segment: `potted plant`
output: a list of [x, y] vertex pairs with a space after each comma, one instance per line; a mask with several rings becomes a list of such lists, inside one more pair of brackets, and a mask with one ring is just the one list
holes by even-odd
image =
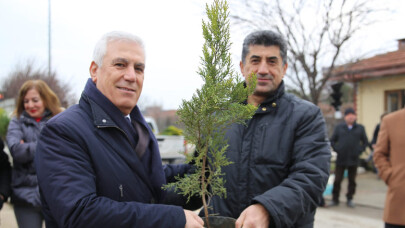
[[179, 121], [184, 127], [183, 133], [186, 140], [196, 146], [196, 155], [187, 157], [187, 161], [195, 164], [196, 172], [181, 178], [176, 182], [166, 185], [166, 189], [171, 188], [190, 198], [196, 195], [202, 197], [206, 226], [213, 228], [210, 224], [218, 223], [209, 218], [208, 209], [209, 200], [212, 196], [227, 197], [221, 167], [232, 164], [224, 154], [228, 146], [225, 137], [225, 129], [235, 122], [243, 124], [255, 113], [256, 107], [244, 102], [253, 91], [256, 85], [256, 78], [253, 74], [248, 83], [244, 83], [233, 70], [230, 54], [230, 35], [228, 15], [228, 5], [226, 1], [214, 0], [211, 6], [206, 5], [207, 22], [203, 21], [202, 25], [205, 42], [203, 46], [203, 54], [201, 58], [201, 66], [198, 71], [204, 82], [202, 88], [196, 90], [190, 101], [183, 101], [178, 111]]

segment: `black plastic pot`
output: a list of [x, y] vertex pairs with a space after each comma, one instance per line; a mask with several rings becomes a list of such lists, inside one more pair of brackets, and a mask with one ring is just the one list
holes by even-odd
[[[216, 216], [208, 216], [209, 220], [210, 228], [234, 228], [235, 226], [236, 219], [230, 217]], [[206, 223], [206, 219], [205, 217], [201, 218], [204, 220], [204, 227], [207, 227]]]

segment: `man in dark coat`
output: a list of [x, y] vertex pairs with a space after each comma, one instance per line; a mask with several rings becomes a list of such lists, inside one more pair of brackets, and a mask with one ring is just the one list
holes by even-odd
[[11, 193], [11, 168], [10, 163], [8, 159], [8, 155], [4, 152], [4, 144], [1, 138], [0, 139], [0, 210], [3, 206], [3, 203], [8, 201], [7, 200]]
[[145, 55], [142, 41], [134, 35], [122, 32], [112, 32], [105, 34], [96, 45], [90, 69], [91, 79], [88, 80], [78, 105], [73, 106], [50, 120], [42, 131], [37, 147], [36, 164], [42, 202], [47, 227], [139, 227], [146, 228], [171, 227], [176, 228], [193, 227], [202, 227], [203, 221], [193, 212], [179, 206], [165, 205], [165, 192], [161, 189], [167, 180], [178, 174], [184, 175], [190, 166], [184, 165], [162, 167], [157, 141], [136, 105], [142, 90], [145, 65]]
[[243, 44], [242, 59], [240, 66], [243, 75], [247, 78], [254, 72], [257, 76], [257, 82], [254, 94], [248, 97], [247, 102], [258, 106], [256, 113], [245, 125], [235, 124], [230, 126], [226, 133], [229, 146], [225, 155], [234, 163], [223, 168], [225, 175], [226, 198], [213, 197], [210, 204], [212, 213], [237, 218], [236, 227], [301, 227], [313, 227], [315, 211], [321, 200], [329, 175], [330, 148], [326, 133], [325, 121], [318, 107], [310, 103], [285, 92], [283, 78], [287, 69], [287, 49], [286, 42], [280, 34], [265, 30], [252, 33], [246, 37]]
[[333, 196], [332, 203], [328, 206], [337, 206], [339, 203], [339, 199], [341, 184], [344, 174], [346, 168], [348, 171], [348, 191], [346, 195], [347, 199], [347, 207], [355, 207], [353, 200], [353, 195], [355, 194], [356, 184], [355, 180], [359, 161], [359, 157], [368, 145], [368, 139], [364, 128], [361, 124], [357, 124], [356, 121], [357, 117], [354, 108], [349, 108], [345, 110], [344, 117], [344, 122], [337, 125], [330, 139], [332, 147], [337, 154], [337, 157], [335, 169], [335, 178], [332, 192]]

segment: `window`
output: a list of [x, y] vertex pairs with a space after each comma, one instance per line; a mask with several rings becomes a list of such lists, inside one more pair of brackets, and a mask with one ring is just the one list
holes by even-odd
[[390, 112], [392, 112], [400, 109], [404, 107], [405, 103], [405, 89], [401, 89], [403, 90], [399, 90], [385, 91], [385, 111]]

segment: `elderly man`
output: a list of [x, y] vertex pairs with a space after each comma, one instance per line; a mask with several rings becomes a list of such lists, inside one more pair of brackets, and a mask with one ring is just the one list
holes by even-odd
[[42, 132], [37, 146], [36, 165], [43, 207], [47, 227], [180, 227], [202, 227], [203, 221], [193, 212], [178, 206], [164, 205], [165, 193], [161, 188], [170, 177], [187, 172], [188, 165], [162, 168], [157, 142], [136, 105], [142, 91], [145, 66], [145, 51], [141, 40], [134, 35], [122, 32], [112, 32], [105, 34], [96, 45], [90, 68], [91, 78], [87, 82], [78, 105], [73, 106], [50, 120]]
[[287, 69], [287, 48], [286, 43], [282, 36], [274, 32], [265, 30], [251, 33], [244, 40], [240, 67], [245, 79], [253, 73], [257, 74], [257, 84], [254, 92], [246, 101], [259, 107], [254, 115], [247, 125], [233, 124], [226, 133], [229, 146], [225, 154], [234, 164], [224, 167], [227, 198], [214, 197], [211, 201], [211, 213], [237, 218], [236, 227], [313, 227], [315, 209], [320, 202], [328, 179], [329, 171], [330, 150], [326, 132], [325, 122], [319, 107], [285, 92], [283, 78]]

